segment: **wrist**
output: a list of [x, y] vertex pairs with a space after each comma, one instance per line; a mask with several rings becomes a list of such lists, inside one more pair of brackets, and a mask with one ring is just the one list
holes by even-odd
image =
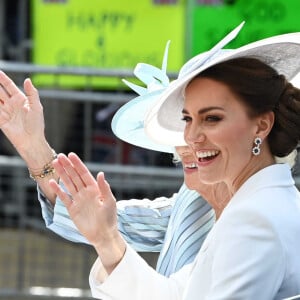
[[42, 179], [43, 179], [46, 177], [53, 176], [55, 172], [55, 170], [53, 166], [52, 165], [53, 160], [57, 158], [57, 156], [56, 152], [52, 149], [52, 154], [51, 158], [49, 158], [48, 162], [41, 168], [32, 168], [28, 167], [29, 174], [30, 178], [31, 178], [36, 181]]
[[44, 140], [45, 141], [39, 141], [41, 142], [36, 141], [28, 146], [22, 146], [24, 147], [18, 149], [18, 151], [23, 160], [26, 162], [28, 169], [35, 170], [40, 170], [47, 164], [51, 161], [53, 160], [54, 153], [52, 148], [48, 143], [48, 142]]
[[102, 263], [108, 274], [110, 274], [120, 262], [122, 259], [126, 251], [126, 244], [123, 238], [119, 232], [118, 235], [108, 241], [102, 241], [97, 244], [94, 244], [94, 248], [95, 248]]

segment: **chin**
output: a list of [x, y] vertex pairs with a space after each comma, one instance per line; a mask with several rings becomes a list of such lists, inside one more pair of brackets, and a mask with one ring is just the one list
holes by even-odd
[[199, 177], [199, 180], [204, 184], [215, 184], [220, 182], [224, 180], [218, 180], [220, 179], [215, 177], [211, 178], [213, 177], [209, 177], [205, 176], [207, 177]]

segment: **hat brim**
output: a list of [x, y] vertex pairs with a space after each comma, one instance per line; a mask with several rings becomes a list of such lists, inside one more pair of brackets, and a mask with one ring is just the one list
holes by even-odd
[[143, 96], [139, 96], [130, 101], [125, 104], [114, 114], [111, 125], [113, 133], [119, 138], [124, 141], [133, 145], [147, 149], [152, 150], [169, 153], [174, 153], [175, 149], [173, 146], [169, 146], [164, 144], [156, 143], [146, 135], [144, 128], [144, 121], [146, 112], [150, 109], [153, 104], [159, 97], [162, 93], [161, 89], [148, 94]]
[[244, 46], [237, 49], [225, 52], [221, 51], [219, 55], [215, 55], [209, 60], [195, 70], [171, 82], [159, 99], [147, 114], [144, 122], [146, 134], [155, 142], [170, 146], [180, 146], [186, 144], [183, 136], [185, 124], [182, 120], [183, 98], [184, 89], [193, 78], [208, 68], [219, 63], [235, 58], [242, 57], [249, 57], [256, 58], [266, 63], [276, 69], [279, 74], [283, 74], [289, 81], [298, 74], [300, 70], [300, 32], [270, 37]]

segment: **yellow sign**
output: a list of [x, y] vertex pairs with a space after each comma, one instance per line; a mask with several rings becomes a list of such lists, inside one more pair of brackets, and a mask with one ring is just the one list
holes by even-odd
[[[166, 1], [134, 0], [127, 1], [121, 0], [62, 0], [58, 1], [42, 0], [32, 0], [32, 31], [34, 44], [32, 58], [33, 63], [42, 65], [105, 68], [123, 68], [133, 70], [138, 61], [161, 67], [166, 41], [171, 40], [168, 63], [168, 71], [178, 71], [185, 59], [185, 36], [185, 9], [184, 0], [179, 1]], [[62, 76], [38, 75], [33, 78], [36, 85], [43, 86], [48, 86], [58, 82], [59, 86], [80, 87], [86, 84], [86, 78], [70, 76]], [[120, 79], [110, 78], [93, 78], [91, 86], [105, 88], [112, 88], [123, 85]]]

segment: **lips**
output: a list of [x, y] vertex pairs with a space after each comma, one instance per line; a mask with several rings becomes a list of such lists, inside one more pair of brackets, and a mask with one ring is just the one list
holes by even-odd
[[204, 151], [196, 151], [196, 155], [198, 159], [199, 162], [204, 162], [209, 161], [215, 158], [220, 152], [219, 150], [208, 150]]
[[194, 162], [190, 163], [185, 163], [184, 166], [185, 169], [194, 169], [198, 168], [197, 164]]

